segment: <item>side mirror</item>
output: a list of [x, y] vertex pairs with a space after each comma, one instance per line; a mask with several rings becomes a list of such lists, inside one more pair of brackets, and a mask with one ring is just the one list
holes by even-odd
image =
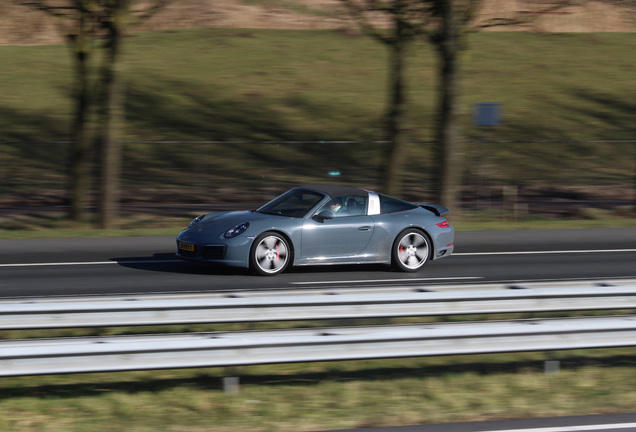
[[319, 222], [324, 222], [324, 220], [329, 220], [334, 218], [334, 213], [329, 210], [324, 210], [319, 213], [313, 217], [313, 219]]

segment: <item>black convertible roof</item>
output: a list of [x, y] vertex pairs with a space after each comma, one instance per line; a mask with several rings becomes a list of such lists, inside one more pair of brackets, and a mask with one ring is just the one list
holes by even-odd
[[361, 189], [349, 186], [335, 185], [331, 185], [316, 184], [312, 185], [301, 186], [301, 188], [309, 189], [324, 193], [330, 196], [352, 195], [367, 196], [368, 194], [366, 190]]

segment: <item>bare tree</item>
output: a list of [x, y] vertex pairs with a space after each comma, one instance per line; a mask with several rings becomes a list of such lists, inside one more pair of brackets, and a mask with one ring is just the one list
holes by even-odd
[[458, 100], [461, 71], [459, 56], [460, 52], [468, 48], [467, 36], [471, 31], [492, 26], [530, 23], [543, 14], [552, 13], [569, 6], [586, 2], [588, 0], [551, 0], [528, 2], [532, 8], [532, 14], [528, 14], [526, 9], [512, 11], [512, 15], [505, 18], [493, 17], [481, 23], [477, 23], [478, 10], [484, 0], [420, 0], [424, 3], [435, 2], [434, 10], [440, 21], [438, 26], [429, 32], [429, 39], [438, 53], [438, 69], [439, 89], [435, 133], [435, 182], [436, 200], [450, 208], [457, 208], [459, 201], [459, 191], [462, 175], [462, 152], [460, 137], [461, 133], [458, 118]]
[[[542, 14], [554, 12], [565, 7], [581, 3], [587, 0], [540, 0], [528, 3], [534, 13], [528, 14], [526, 9], [515, 11], [504, 17], [493, 17], [484, 22], [477, 23], [478, 11], [484, 0], [342, 0], [366, 33], [387, 44], [392, 49], [390, 78], [391, 90], [386, 132], [389, 143], [383, 178], [383, 190], [393, 192], [399, 189], [399, 174], [403, 149], [400, 126], [405, 106], [403, 66], [405, 46], [418, 35], [424, 35], [435, 48], [438, 59], [438, 91], [434, 130], [434, 188], [437, 201], [451, 208], [457, 208], [462, 174], [462, 162], [461, 133], [458, 118], [458, 96], [460, 92], [461, 72], [460, 53], [468, 48], [468, 34], [480, 28], [516, 24], [528, 24]], [[370, 25], [371, 14], [391, 16], [391, 24], [386, 32]]]
[[[385, 151], [384, 165], [382, 169], [382, 190], [386, 193], [392, 195], [398, 195], [400, 190], [400, 174], [404, 163], [403, 120], [407, 100], [405, 91], [406, 81], [404, 74], [405, 66], [405, 58], [408, 45], [420, 34], [425, 31], [432, 16], [429, 3], [416, 0], [342, 0], [365, 33], [387, 46], [390, 51], [389, 78], [389, 97], [385, 122], [385, 139], [389, 142]], [[372, 23], [374, 17], [379, 19], [388, 18], [390, 25], [388, 30]]]
[[73, 62], [73, 84], [72, 97], [74, 101], [74, 110], [73, 121], [71, 129], [72, 141], [68, 167], [69, 173], [69, 184], [70, 216], [73, 220], [80, 221], [85, 218], [88, 199], [90, 180], [90, 143], [89, 124], [92, 84], [90, 78], [90, 71], [91, 61], [96, 48], [94, 41], [98, 30], [92, 11], [92, 0], [13, 0], [18, 4], [42, 11], [55, 18], [58, 26], [68, 43]]
[[100, 71], [100, 91], [98, 96], [99, 110], [99, 125], [97, 141], [99, 147], [100, 163], [99, 194], [98, 202], [99, 216], [99, 227], [110, 228], [116, 223], [120, 201], [120, 179], [122, 154], [120, 138], [122, 134], [124, 103], [123, 77], [121, 71], [121, 53], [125, 31], [148, 18], [168, 4], [170, 0], [138, 0], [93, 0], [95, 4], [95, 17], [104, 33], [104, 59]]
[[458, 120], [458, 101], [460, 74], [459, 53], [467, 47], [466, 35], [476, 11], [482, 0], [433, 0], [435, 4], [435, 12], [440, 21], [438, 26], [429, 32], [429, 41], [435, 46], [438, 56], [438, 92], [437, 113], [435, 121], [434, 168], [434, 189], [436, 193], [436, 200], [449, 208], [457, 208], [459, 199], [459, 188], [461, 184], [462, 164], [462, 150], [460, 142], [460, 128]]
[[[123, 37], [126, 30], [148, 18], [167, 5], [172, 0], [13, 0], [18, 4], [40, 10], [58, 19], [58, 23], [69, 44], [74, 60], [74, 86], [73, 94], [75, 110], [72, 132], [73, 142], [69, 165], [71, 217], [76, 220], [83, 220], [87, 205], [90, 180], [90, 169], [91, 137], [89, 133], [89, 117], [91, 105], [99, 105], [97, 138], [100, 170], [98, 203], [100, 227], [109, 228], [115, 223], [119, 201], [119, 189], [121, 157], [121, 145], [120, 140], [124, 99], [123, 94], [120, 56]], [[97, 49], [105, 51], [99, 71], [99, 78], [95, 84], [90, 81], [91, 58]]]
[[[473, 17], [475, 10], [482, 0], [342, 0], [364, 31], [390, 47], [392, 53], [390, 62], [390, 100], [388, 108], [386, 130], [388, 144], [383, 175], [383, 190], [391, 195], [399, 192], [399, 176], [403, 163], [403, 147], [401, 125], [406, 103], [404, 69], [404, 55], [407, 44], [420, 35], [425, 35], [435, 47], [439, 58], [439, 89], [436, 120], [434, 153], [435, 157], [434, 189], [437, 194], [437, 200], [450, 207], [455, 207], [459, 179], [461, 155], [457, 117], [457, 96], [459, 80], [458, 54], [465, 46], [466, 27]], [[389, 28], [385, 31], [374, 26], [369, 22], [374, 15], [388, 14], [391, 19]]]

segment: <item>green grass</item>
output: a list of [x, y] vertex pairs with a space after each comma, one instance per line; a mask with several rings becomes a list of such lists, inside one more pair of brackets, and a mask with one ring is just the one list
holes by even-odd
[[[159, 214], [135, 214], [122, 216], [118, 229], [95, 229], [96, 221], [92, 219], [82, 223], [69, 221], [64, 214], [16, 215], [0, 216], [0, 239], [43, 238], [104, 237], [170, 236], [176, 236], [199, 212], [188, 213], [180, 215], [170, 216]], [[619, 217], [608, 211], [600, 213], [599, 218], [581, 219], [565, 219], [531, 218], [523, 220], [514, 220], [512, 215], [503, 213], [474, 213], [458, 219], [451, 214], [449, 219], [456, 231], [511, 230], [546, 229], [618, 228], [623, 227], [636, 227], [636, 218]]]
[[[366, 37], [345, 35], [330, 31], [254, 30], [205, 29], [143, 33], [127, 40], [125, 51], [128, 82], [128, 139], [221, 139], [377, 139], [380, 130], [376, 121], [382, 116], [386, 98], [386, 48]], [[630, 54], [636, 53], [636, 43], [630, 34], [593, 34], [535, 35], [521, 32], [507, 33], [472, 34], [470, 49], [463, 60], [462, 104], [468, 137], [524, 140], [539, 139], [567, 140], [578, 139], [633, 139], [634, 129], [629, 109], [635, 106], [629, 91], [634, 70]], [[2, 139], [47, 140], [66, 137], [69, 111], [70, 57], [65, 46], [15, 47], [0, 47], [4, 65], [0, 87], [3, 97]], [[436, 85], [435, 54], [425, 43], [412, 44], [408, 64], [410, 110], [407, 126], [413, 139], [430, 139]], [[470, 108], [474, 102], [502, 102], [505, 124], [500, 128], [485, 131], [470, 126]], [[51, 120], [37, 128], [31, 127], [44, 118]]]
[[[510, 418], [592, 414], [632, 411], [636, 399], [633, 393], [635, 349], [617, 349], [565, 352], [385, 360], [244, 367], [233, 369], [208, 369], [14, 378], [4, 378], [0, 384], [0, 429], [9, 432], [95, 432], [121, 430], [138, 432], [145, 431], [253, 431], [292, 432]], [[241, 385], [239, 394], [225, 394], [222, 390], [222, 376], [240, 376]], [[562, 370], [556, 374], [544, 374], [544, 360], [560, 360]]]
[[103, 237], [170, 236], [175, 236], [188, 225], [193, 218], [199, 215], [198, 213], [169, 216], [158, 214], [135, 214], [122, 216], [118, 228], [110, 229], [99, 229], [95, 228], [97, 221], [92, 218], [85, 222], [75, 222], [68, 220], [64, 214], [47, 214], [34, 215], [30, 214], [12, 214], [0, 217], [0, 239], [41, 238]]
[[[387, 48], [366, 37], [326, 31], [206, 29], [143, 33], [127, 39], [125, 49], [127, 88], [126, 141], [203, 141], [376, 140], [384, 138], [381, 125], [386, 101]], [[636, 163], [635, 143], [574, 143], [570, 140], [634, 140], [633, 66], [636, 42], [630, 34], [584, 34], [550, 35], [493, 32], [471, 35], [471, 50], [464, 55], [460, 102], [464, 135], [470, 141], [513, 141], [505, 143], [465, 144], [464, 186], [473, 190], [499, 190], [504, 185], [518, 185], [521, 192], [553, 191], [565, 187], [581, 187], [595, 196], [605, 196], [599, 185], [622, 197], [633, 194], [633, 174]], [[314, 144], [125, 144], [123, 188], [124, 200], [151, 202], [216, 202], [236, 199], [237, 191], [258, 190], [257, 202], [299, 183], [335, 181], [374, 188], [379, 185], [378, 167], [382, 160], [380, 144], [333, 145], [318, 142]], [[0, 47], [3, 64], [0, 82], [0, 141], [67, 141], [70, 121], [70, 57], [65, 46], [15, 47]], [[437, 88], [435, 54], [427, 44], [419, 42], [411, 46], [407, 74], [409, 108], [405, 124], [407, 139], [414, 143], [408, 147], [402, 197], [422, 201], [431, 196], [431, 145], [415, 143], [431, 139]], [[2, 203], [59, 204], [64, 201], [67, 144], [0, 144], [0, 192]], [[504, 124], [496, 129], [471, 126], [471, 108], [475, 102], [502, 102]], [[328, 175], [330, 170], [343, 173], [336, 180]], [[550, 143], [527, 143], [539, 140], [555, 141]]]

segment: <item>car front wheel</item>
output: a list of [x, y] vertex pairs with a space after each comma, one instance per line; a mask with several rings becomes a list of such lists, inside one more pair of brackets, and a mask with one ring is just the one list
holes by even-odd
[[284, 271], [288, 265], [291, 259], [291, 251], [287, 240], [282, 236], [273, 232], [265, 232], [256, 238], [251, 249], [250, 256], [250, 267], [253, 272], [259, 275], [268, 276], [272, 276], [280, 273]]
[[429, 238], [422, 232], [415, 229], [408, 229], [398, 235], [393, 245], [392, 256], [392, 263], [395, 268], [401, 271], [410, 272], [418, 271], [429, 259], [431, 248]]

